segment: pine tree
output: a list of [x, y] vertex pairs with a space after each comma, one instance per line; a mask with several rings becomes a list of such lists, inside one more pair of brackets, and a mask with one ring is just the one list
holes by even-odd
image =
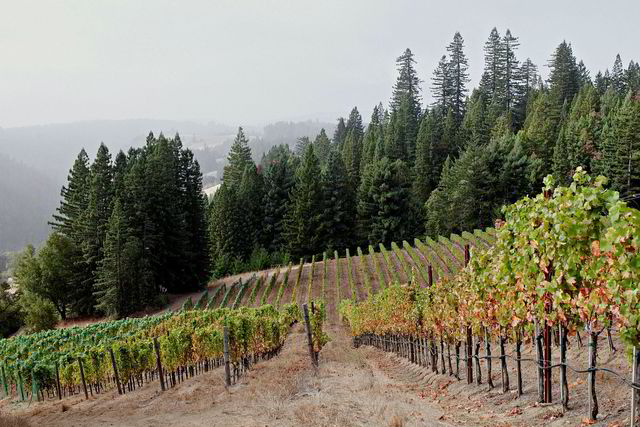
[[480, 83], [480, 88], [484, 93], [487, 99], [497, 98], [499, 101], [504, 99], [503, 85], [504, 85], [503, 77], [505, 73], [503, 57], [503, 46], [500, 35], [495, 27], [491, 30], [488, 40], [485, 42], [484, 51], [484, 56], [485, 60], [484, 71]]
[[306, 149], [311, 143], [310, 138], [307, 136], [302, 136], [297, 139], [295, 147], [295, 154], [299, 156], [302, 156]]
[[83, 216], [82, 221], [84, 240], [82, 245], [85, 267], [88, 272], [87, 278], [77, 292], [77, 304], [74, 310], [79, 313], [88, 314], [92, 312], [95, 302], [93, 295], [93, 287], [96, 279], [97, 269], [102, 258], [102, 253], [112, 207], [113, 195], [113, 170], [111, 162], [111, 156], [106, 146], [102, 143], [97, 152], [94, 162], [90, 167], [91, 172], [89, 198], [88, 206]]
[[323, 127], [320, 132], [316, 137], [313, 143], [314, 147], [314, 151], [319, 159], [321, 165], [325, 165], [328, 159], [329, 153], [331, 150], [331, 144], [327, 135]]
[[578, 64], [578, 68], [579, 82], [580, 87], [587, 85], [592, 84], [592, 83], [589, 70], [586, 67], [583, 61], [581, 59]]
[[339, 152], [341, 152], [347, 133], [346, 127], [345, 123], [344, 118], [340, 117], [337, 125], [333, 135], [332, 142], [337, 148]]
[[353, 129], [354, 136], [358, 139], [362, 139], [364, 132], [363, 124], [362, 122], [362, 118], [356, 106], [351, 111], [348, 119], [346, 125], [346, 129], [347, 135]]
[[363, 185], [359, 199], [358, 208], [358, 217], [367, 221], [367, 238], [370, 243], [388, 243], [407, 239], [415, 234], [417, 226], [416, 221], [418, 217], [411, 193], [411, 172], [405, 163], [401, 160], [392, 161], [389, 157], [384, 157], [367, 168], [366, 175], [362, 180], [369, 185]]
[[184, 236], [186, 240], [185, 249], [183, 256], [186, 269], [184, 273], [184, 289], [195, 289], [206, 283], [208, 278], [210, 265], [208, 236], [207, 231], [207, 199], [202, 190], [202, 176], [199, 165], [193, 154], [190, 150], [181, 150], [179, 155], [180, 165], [180, 182], [183, 194], [182, 209], [184, 213], [185, 229]]
[[558, 105], [562, 105], [565, 101], [570, 103], [579, 90], [580, 77], [578, 69], [571, 45], [563, 41], [556, 49], [549, 63], [550, 71], [550, 75], [548, 80], [552, 94], [555, 98]]
[[353, 191], [359, 187], [360, 172], [360, 164], [362, 153], [362, 139], [357, 136], [357, 129], [350, 129], [344, 142], [342, 153], [342, 157], [347, 173], [349, 184]]
[[214, 272], [219, 275], [227, 274], [231, 272], [231, 262], [242, 254], [247, 250], [244, 246], [245, 240], [244, 218], [235, 189], [229, 187], [227, 183], [223, 183], [214, 195], [210, 203], [209, 222], [209, 230], [211, 246], [211, 257]]
[[291, 155], [286, 145], [270, 149], [273, 159], [269, 164], [265, 165], [264, 174], [264, 195], [262, 200], [264, 209], [263, 230], [263, 246], [271, 252], [280, 251], [285, 249], [284, 225], [285, 213], [287, 212], [289, 201], [289, 194], [294, 182], [294, 170], [290, 159]]
[[514, 131], [519, 130], [522, 126], [527, 115], [527, 109], [532, 98], [536, 83], [539, 78], [537, 72], [537, 67], [528, 57], [522, 64], [518, 70], [518, 83], [515, 88], [517, 91], [515, 106], [512, 116], [513, 119]]
[[242, 212], [246, 226], [245, 230], [246, 242], [244, 249], [243, 257], [246, 259], [254, 248], [260, 246], [261, 242], [262, 221], [264, 214], [262, 202], [264, 194], [264, 184], [262, 176], [259, 174], [255, 165], [251, 164], [246, 167], [238, 192], [239, 207]]
[[569, 151], [567, 145], [567, 141], [565, 137], [565, 128], [563, 127], [559, 132], [553, 154], [553, 173], [558, 185], [566, 185], [569, 183], [571, 175], [571, 166], [569, 158]]
[[612, 70], [610, 83], [612, 87], [618, 94], [622, 96], [626, 95], [626, 91], [627, 91], [625, 78], [624, 71], [621, 58], [619, 54], [617, 54], [615, 60]]
[[640, 89], [640, 64], [632, 60], [629, 64], [627, 69], [625, 73], [625, 85], [627, 89], [633, 93], [637, 93]]
[[507, 29], [506, 33], [502, 40], [501, 59], [504, 71], [503, 82], [504, 103], [507, 111], [512, 111], [517, 102], [516, 100], [518, 91], [517, 86], [519, 83], [518, 79], [519, 75], [518, 71], [519, 67], [515, 53], [519, 45], [518, 37], [513, 37], [509, 29]]
[[319, 178], [321, 172], [318, 160], [314, 153], [313, 146], [309, 145], [303, 155], [302, 162], [296, 171], [295, 184], [291, 193], [291, 202], [286, 218], [286, 233], [290, 254], [295, 257], [319, 253], [322, 249], [322, 241], [318, 231], [321, 217], [322, 197], [322, 190]]
[[380, 111], [384, 109], [380, 103], [378, 106], [374, 106], [371, 119], [363, 138], [362, 149], [362, 154], [360, 164], [360, 176], [363, 175], [365, 167], [373, 162], [376, 157], [376, 148], [379, 142], [384, 141], [384, 130], [383, 126], [384, 114]]
[[87, 208], [89, 201], [89, 188], [90, 178], [89, 159], [85, 150], [82, 148], [69, 172], [67, 180], [67, 185], [63, 186], [60, 194], [62, 198], [60, 206], [56, 209], [58, 213], [53, 215], [53, 220], [50, 224], [54, 230], [75, 240], [76, 244], [80, 243], [82, 237], [78, 235], [79, 219]]
[[415, 61], [413, 53], [407, 48], [403, 54], [396, 59], [397, 70], [399, 74], [393, 88], [391, 107], [392, 111], [398, 110], [404, 99], [407, 98], [410, 104], [410, 109], [415, 112], [417, 118], [421, 111], [420, 80], [415, 69]]
[[469, 104], [468, 111], [464, 118], [462, 125], [462, 132], [464, 132], [464, 139], [467, 145], [472, 144], [480, 146], [485, 145], [489, 142], [491, 125], [487, 117], [486, 104], [482, 91], [474, 90], [474, 92], [469, 100]]
[[613, 172], [614, 186], [624, 195], [634, 195], [640, 193], [640, 96], [628, 94], [617, 115], [615, 123], [615, 129], [614, 133], [617, 140], [616, 166]]
[[355, 192], [352, 187], [345, 167], [340, 155], [333, 150], [329, 155], [326, 167], [322, 171], [321, 181], [322, 193], [322, 210], [318, 232], [321, 242], [320, 248], [330, 251], [346, 249], [354, 244], [355, 234], [355, 220], [356, 216], [355, 205]]
[[599, 101], [599, 97], [595, 88], [591, 85], [586, 85], [581, 88], [574, 101], [568, 116], [564, 137], [567, 148], [567, 152], [570, 169], [573, 170], [579, 166], [588, 171], [592, 170], [591, 164], [597, 153], [601, 130], [601, 119]]
[[467, 92], [466, 84], [469, 82], [468, 69], [468, 61], [464, 53], [464, 41], [459, 32], [456, 32], [452, 42], [447, 48], [449, 55], [449, 61], [448, 68], [450, 75], [448, 83], [449, 90], [447, 90], [450, 94], [450, 104], [445, 104], [447, 107], [452, 109], [457, 125], [461, 123], [465, 113], [465, 100]]
[[447, 60], [446, 55], [443, 55], [440, 60], [437, 67], [433, 73], [431, 91], [432, 89], [432, 96], [434, 100], [432, 107], [436, 108], [440, 111], [446, 113], [450, 104], [450, 97], [453, 95], [450, 93], [451, 85], [451, 77], [450, 64]]
[[230, 149], [229, 154], [227, 159], [228, 165], [224, 167], [223, 180], [227, 182], [229, 186], [233, 187], [239, 185], [240, 182], [245, 169], [248, 164], [252, 163], [251, 150], [248, 144], [248, 140], [245, 135], [242, 127], [239, 127], [237, 135]]
[[416, 158], [414, 168], [414, 174], [413, 193], [417, 203], [420, 207], [425, 203], [437, 183], [434, 174], [437, 165], [434, 165], [433, 151], [434, 145], [434, 129], [437, 120], [433, 114], [425, 114], [422, 118], [416, 144]]
[[135, 256], [138, 249], [134, 243], [136, 239], [130, 239], [128, 224], [119, 199], [116, 198], [111, 216], [108, 223], [108, 227], [103, 248], [104, 256], [100, 261], [95, 286], [96, 310], [107, 315], [115, 315], [119, 317], [134, 311], [139, 301], [139, 296], [136, 291], [135, 277], [137, 276], [136, 269], [137, 260]]

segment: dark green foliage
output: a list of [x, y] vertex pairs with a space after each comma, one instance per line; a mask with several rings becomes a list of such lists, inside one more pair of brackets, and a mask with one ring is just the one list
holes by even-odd
[[340, 117], [337, 125], [332, 139], [332, 143], [336, 146], [338, 151], [341, 151], [347, 134], [347, 131], [345, 123], [344, 118]]
[[316, 137], [313, 143], [314, 147], [314, 151], [319, 160], [321, 166], [324, 166], [327, 162], [328, 157], [331, 150], [331, 144], [326, 133], [324, 129], [321, 129], [320, 133]]
[[411, 193], [412, 180], [410, 168], [401, 160], [393, 160], [385, 157], [367, 167], [359, 192], [358, 214], [363, 230], [366, 230], [366, 238], [369, 243], [383, 242], [387, 243], [396, 240], [403, 240], [414, 234], [418, 225], [416, 224], [417, 212]]
[[6, 338], [20, 329], [23, 323], [23, 314], [19, 304], [20, 294], [8, 292], [9, 290], [9, 284], [6, 282], [0, 282], [0, 337]]
[[322, 200], [321, 219], [318, 232], [322, 242], [321, 247], [331, 251], [346, 248], [353, 244], [355, 236], [355, 220], [356, 216], [355, 203], [355, 192], [351, 185], [348, 174], [340, 155], [333, 150], [329, 155], [326, 167], [322, 170], [321, 182]]
[[292, 256], [300, 256], [321, 252], [321, 239], [318, 231], [321, 218], [322, 194], [320, 180], [320, 166], [313, 149], [313, 145], [309, 145], [303, 155], [302, 162], [296, 171], [295, 184], [292, 190], [290, 206], [286, 215], [286, 225], [285, 234], [287, 238], [289, 251]]
[[142, 261], [141, 257], [142, 251], [139, 239], [130, 234], [130, 229], [120, 201], [116, 199], [111, 217], [108, 223], [108, 229], [104, 246], [104, 255], [100, 262], [95, 285], [96, 309], [101, 312], [110, 315], [121, 316], [136, 310], [140, 301], [140, 291], [137, 286], [143, 282], [143, 278], [139, 276], [140, 272], [138, 263]]
[[469, 82], [468, 71], [468, 62], [463, 50], [464, 46], [464, 41], [460, 33], [456, 31], [453, 40], [447, 48], [450, 57], [448, 66], [450, 75], [448, 83], [448, 92], [450, 92], [450, 103], [445, 105], [452, 110], [457, 124], [461, 123], [465, 112], [465, 100], [467, 92], [466, 84]]
[[409, 109], [417, 114], [416, 119], [421, 111], [420, 80], [415, 69], [415, 61], [413, 53], [407, 48], [403, 54], [396, 59], [396, 66], [398, 73], [397, 79], [393, 89], [391, 104], [392, 111], [398, 110], [405, 97], [410, 104]]
[[248, 145], [248, 141], [241, 126], [240, 128], [239, 126], [237, 135], [230, 149], [227, 160], [228, 164], [224, 169], [223, 179], [231, 188], [239, 184], [246, 167], [252, 163], [251, 150]]
[[362, 122], [362, 118], [356, 106], [351, 111], [348, 119], [346, 125], [346, 132], [348, 137], [349, 132], [353, 130], [353, 135], [355, 139], [361, 140], [363, 136], [364, 132], [363, 124]]
[[279, 146], [271, 149], [269, 153], [273, 152], [271, 161], [264, 166], [264, 192], [262, 203], [264, 211], [262, 237], [262, 245], [270, 251], [280, 251], [286, 248], [286, 242], [284, 238], [284, 220], [289, 201], [289, 194], [294, 183], [294, 167], [289, 150], [284, 146]]
[[615, 161], [611, 171], [611, 177], [613, 181], [614, 187], [620, 191], [622, 195], [635, 195], [640, 193], [640, 94], [634, 95], [628, 94], [617, 115], [614, 126], [613, 134], [617, 142], [617, 149], [615, 155]]
[[75, 248], [72, 240], [60, 233], [54, 232], [49, 237], [45, 244], [37, 253], [32, 246], [28, 246], [19, 257], [15, 271], [15, 276], [23, 294], [29, 293], [51, 303], [62, 319], [66, 319], [69, 308], [75, 301], [74, 278], [75, 271], [69, 260], [74, 258]]
[[[198, 164], [189, 150], [183, 149], [178, 134], [172, 139], [149, 134], [144, 148], [130, 150], [127, 155], [120, 151], [113, 164], [108, 150], [103, 144], [99, 148], [94, 163], [87, 169], [88, 159], [82, 150], [69, 176], [69, 182], [62, 192], [63, 199], [54, 220], [54, 228], [60, 231], [51, 236], [51, 247], [33, 256], [41, 266], [52, 264], [47, 259], [64, 250], [64, 284], [69, 289], [59, 293], [63, 297], [43, 294], [49, 285], [43, 278], [33, 291], [52, 302], [63, 318], [70, 312], [74, 314], [88, 314], [95, 311], [120, 316], [158, 304], [161, 291], [180, 292], [195, 290], [208, 279], [209, 261], [206, 209], [206, 199], [202, 192], [202, 178]], [[61, 267], [56, 274], [63, 274]]]
[[581, 79], [571, 45], [564, 40], [556, 49], [549, 64], [550, 71], [550, 75], [548, 80], [551, 92], [553, 95], [557, 104], [562, 105], [565, 101], [570, 103], [578, 91]]

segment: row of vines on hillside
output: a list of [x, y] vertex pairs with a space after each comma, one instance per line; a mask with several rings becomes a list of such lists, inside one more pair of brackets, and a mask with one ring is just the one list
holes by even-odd
[[[505, 221], [500, 223], [498, 229], [486, 232], [487, 238], [495, 236], [495, 246], [485, 249], [477, 246], [469, 264], [453, 277], [442, 278], [429, 289], [411, 285], [390, 287], [370, 300], [357, 303], [342, 301], [340, 314], [349, 321], [354, 336], [372, 334], [383, 336], [390, 334], [431, 339], [440, 338], [442, 353], [444, 344], [459, 347], [473, 336], [476, 343], [476, 354], [481, 342], [490, 342], [490, 337], [498, 337], [501, 343], [510, 338], [519, 346], [532, 335], [540, 340], [542, 326], [562, 330], [561, 337], [586, 330], [590, 341], [589, 368], [590, 417], [595, 418], [598, 408], [595, 397], [596, 345], [599, 333], [614, 326], [629, 349], [640, 344], [640, 291], [637, 280], [640, 274], [640, 211], [630, 208], [620, 200], [617, 192], [606, 189], [606, 178], [600, 177], [594, 179], [578, 168], [570, 187], [555, 187], [552, 176], [545, 179], [544, 193], [532, 198], [527, 197], [503, 209]], [[561, 372], [566, 391], [566, 366]], [[569, 395], [565, 392], [562, 399], [565, 406]]]

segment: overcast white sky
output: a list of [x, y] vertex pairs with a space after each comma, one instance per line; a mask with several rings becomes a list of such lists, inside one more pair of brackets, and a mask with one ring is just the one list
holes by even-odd
[[630, 59], [640, 60], [640, 1], [636, 0], [432, 1], [220, 1], [173, 1], [109, 0], [46, 1], [0, 0], [0, 127], [8, 127], [83, 120], [140, 118], [213, 120], [231, 125], [263, 123], [280, 119], [329, 118], [345, 114], [356, 104], [368, 119], [372, 106], [381, 100], [387, 105], [395, 75], [394, 59], [408, 46], [416, 55], [425, 98], [429, 99], [429, 81], [432, 71], [456, 31], [463, 33], [474, 86], [479, 79], [483, 65], [482, 46], [494, 25], [502, 35], [508, 27], [521, 40], [519, 58], [531, 57], [546, 75], [546, 63], [555, 46], [564, 39], [572, 42], [576, 56], [593, 72], [611, 66], [618, 51], [626, 67]]

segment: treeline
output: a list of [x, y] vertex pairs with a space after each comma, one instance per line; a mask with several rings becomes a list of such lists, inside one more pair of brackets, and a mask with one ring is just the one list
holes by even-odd
[[[113, 160], [106, 146], [101, 144], [92, 165], [84, 149], [80, 152], [69, 173], [67, 185], [61, 191], [62, 199], [51, 224], [54, 231], [37, 254], [33, 247], [28, 248], [18, 261], [15, 274], [20, 285], [22, 304], [27, 314], [50, 318], [52, 307], [63, 320], [70, 315], [90, 315], [96, 313], [120, 316], [160, 304], [163, 292], [185, 292], [199, 288], [209, 278], [206, 199], [202, 192], [202, 175], [191, 151], [183, 148], [178, 134], [174, 138], [156, 137], [151, 132], [144, 147], [118, 153]], [[46, 323], [47, 319], [35, 318], [26, 324]]]
[[356, 107], [346, 120], [340, 117], [331, 140], [322, 130], [315, 139], [301, 138], [292, 152], [287, 145], [272, 148], [256, 166], [241, 128], [231, 149], [221, 187], [210, 203], [210, 238], [214, 273], [219, 275], [286, 261], [288, 255], [298, 257], [370, 243], [400, 241], [424, 234], [435, 235], [488, 227], [500, 216], [501, 206], [538, 191], [546, 174], [554, 173], [560, 183], [567, 183], [576, 167], [581, 166], [592, 173], [609, 175], [613, 187], [628, 197], [640, 191], [640, 66], [632, 60], [625, 70], [618, 54], [611, 71], [599, 72], [592, 78], [584, 63], [575, 59], [570, 43], [562, 42], [551, 55], [549, 79], [543, 81], [531, 60], [520, 61], [517, 56], [519, 41], [508, 29], [502, 37], [494, 27], [485, 45], [485, 63], [480, 85], [469, 93], [468, 65], [462, 36], [457, 32], [430, 79], [434, 103], [424, 108], [421, 95], [422, 80], [416, 75], [414, 54], [408, 49], [396, 60], [398, 75], [388, 109], [381, 104], [375, 107], [366, 127]]

